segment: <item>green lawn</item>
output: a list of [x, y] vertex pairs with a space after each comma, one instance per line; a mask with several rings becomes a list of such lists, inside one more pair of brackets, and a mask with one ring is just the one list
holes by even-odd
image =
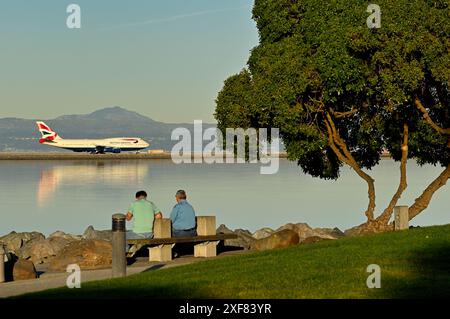
[[[94, 282], [83, 284], [81, 289], [57, 289], [24, 296], [35, 298], [110, 298], [114, 297], [189, 298], [382, 298], [437, 297], [450, 296], [450, 225], [433, 227], [419, 228], [399, 232], [356, 238], [348, 238], [309, 245], [301, 245], [286, 249], [221, 258], [169, 269], [163, 269], [135, 275], [126, 278]], [[378, 264], [381, 268], [381, 289], [368, 289], [366, 285], [367, 274], [366, 269], [369, 264]]]

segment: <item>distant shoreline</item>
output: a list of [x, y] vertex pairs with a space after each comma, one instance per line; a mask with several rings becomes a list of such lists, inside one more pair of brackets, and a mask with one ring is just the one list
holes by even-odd
[[139, 159], [171, 159], [170, 153], [167, 152], [155, 154], [147, 153], [141, 153], [137, 154], [133, 153], [107, 154], [100, 154], [78, 153], [66, 153], [44, 152], [0, 152], [0, 161], [2, 160], [6, 161], [7, 160], [116, 160]]
[[[143, 160], [166, 159], [171, 159], [171, 152], [146, 153], [137, 153], [103, 154], [75, 153], [66, 153], [44, 152], [0, 152], [0, 161], [15, 160]], [[286, 153], [280, 153], [279, 158], [287, 158]]]

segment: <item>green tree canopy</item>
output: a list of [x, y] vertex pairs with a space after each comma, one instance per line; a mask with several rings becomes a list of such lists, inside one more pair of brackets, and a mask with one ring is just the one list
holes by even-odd
[[[252, 14], [259, 32], [260, 44], [251, 51], [247, 69], [227, 80], [217, 99], [216, 117], [220, 127], [278, 127], [290, 159], [296, 160], [305, 173], [325, 179], [337, 179], [343, 163], [349, 165], [367, 182], [369, 198], [366, 229], [385, 229], [396, 203], [406, 188], [406, 160], [415, 157], [419, 164], [440, 164], [446, 168], [437, 185], [423, 198], [418, 198], [421, 205], [411, 207], [410, 219], [425, 209], [433, 193], [450, 177], [450, 109], [449, 105], [450, 53], [450, 37], [449, 0], [392, 1], [380, 0], [376, 2], [381, 7], [381, 28], [368, 28], [366, 20], [370, 14], [366, 12], [369, 2], [359, 0], [331, 1], [301, 0], [256, 0]], [[374, 215], [375, 203], [375, 182], [365, 171], [377, 165], [384, 149], [390, 152], [394, 160], [401, 162], [401, 177], [398, 189], [389, 205], [377, 219]]]

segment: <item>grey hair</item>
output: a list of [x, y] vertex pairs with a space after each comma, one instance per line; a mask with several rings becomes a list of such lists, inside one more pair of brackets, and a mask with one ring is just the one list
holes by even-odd
[[182, 199], [186, 199], [187, 195], [186, 197], [186, 192], [183, 190], [179, 190], [176, 192], [176, 196]]

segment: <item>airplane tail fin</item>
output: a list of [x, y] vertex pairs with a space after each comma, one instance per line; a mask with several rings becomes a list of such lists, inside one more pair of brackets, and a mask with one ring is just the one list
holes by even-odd
[[61, 140], [62, 138], [48, 126], [48, 125], [41, 121], [37, 121], [36, 123], [38, 128], [40, 132], [42, 137], [39, 141], [41, 143], [52, 141]]

